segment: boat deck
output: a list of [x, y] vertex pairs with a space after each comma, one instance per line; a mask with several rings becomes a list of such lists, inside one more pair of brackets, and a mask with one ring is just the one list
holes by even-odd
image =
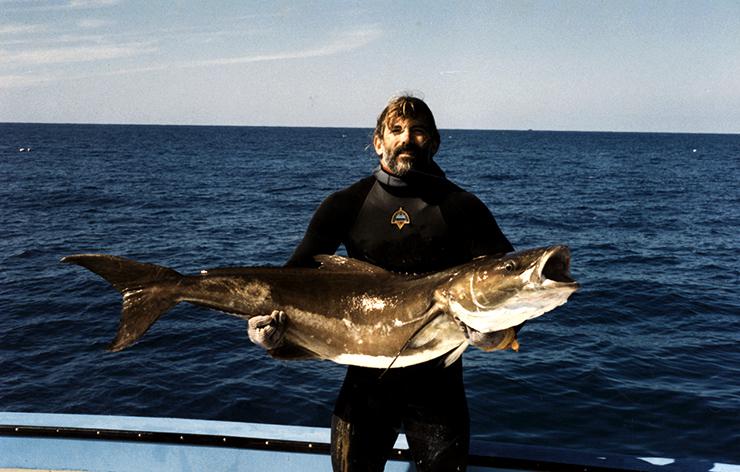
[[[167, 472], [172, 471], [331, 471], [329, 452], [329, 429], [322, 428], [202, 420], [163, 418], [0, 412], [0, 472], [59, 471], [108, 471], [112, 472], [147, 471]], [[471, 447], [469, 472], [527, 470], [598, 471], [685, 471], [740, 472], [740, 466], [702, 461], [690, 461], [661, 458], [639, 458], [627, 456], [588, 454], [561, 449], [474, 442]], [[409, 472], [414, 470], [405, 438], [401, 436], [386, 467], [386, 472]]]

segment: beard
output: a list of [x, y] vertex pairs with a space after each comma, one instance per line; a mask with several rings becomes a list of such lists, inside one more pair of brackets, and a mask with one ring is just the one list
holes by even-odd
[[[381, 163], [396, 176], [402, 176], [408, 173], [411, 169], [423, 164], [425, 159], [423, 157], [425, 153], [423, 149], [413, 144], [409, 144], [391, 151], [384, 150], [381, 159]], [[408, 153], [408, 156], [399, 156], [404, 153]]]

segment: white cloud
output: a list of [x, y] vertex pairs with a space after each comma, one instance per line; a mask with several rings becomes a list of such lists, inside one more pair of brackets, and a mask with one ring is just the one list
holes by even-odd
[[[339, 34], [335, 39], [317, 47], [267, 54], [256, 54], [243, 56], [209, 59], [187, 62], [164, 62], [157, 65], [79, 74], [40, 77], [36, 76], [10, 75], [0, 76], [0, 88], [22, 87], [63, 80], [74, 80], [95, 77], [102, 77], [177, 69], [233, 65], [269, 61], [278, 61], [330, 56], [358, 49], [378, 39], [382, 33], [379, 29], [368, 28]], [[36, 49], [23, 52], [11, 52], [0, 50], [0, 65], [6, 64], [16, 66], [47, 65], [105, 60], [130, 57], [159, 51], [151, 42], [132, 42], [115, 45], [77, 46]]]
[[85, 29], [96, 29], [111, 25], [111, 22], [105, 20], [95, 19], [90, 19], [84, 19], [77, 22], [78, 27]]
[[153, 52], [157, 50], [149, 43], [130, 43], [121, 45], [106, 45], [82, 46], [36, 49], [19, 52], [11, 52], [0, 50], [0, 64], [23, 65], [38, 65], [86, 62], [134, 56]]
[[39, 83], [47, 81], [47, 78], [25, 76], [19, 75], [0, 75], [0, 89], [18, 87], [25, 87], [35, 85]]
[[69, 0], [63, 3], [55, 2], [34, 2], [33, 4], [16, 0], [6, 1], [11, 6], [4, 9], [9, 12], [30, 12], [53, 11], [74, 9], [78, 10], [91, 9], [114, 6], [120, 3], [120, 0]]
[[69, 7], [79, 9], [92, 8], [96, 8], [110, 6], [120, 3], [120, 0], [70, 0], [68, 4]]
[[313, 48], [269, 54], [259, 54], [235, 57], [220, 58], [197, 61], [185, 64], [181, 64], [182, 67], [190, 67], [239, 64], [268, 61], [299, 59], [305, 58], [329, 56], [357, 49], [371, 43], [381, 36], [381, 31], [378, 29], [367, 29], [344, 33], [335, 40], [324, 45]]
[[8, 24], [6, 25], [0, 25], [0, 34], [5, 35], [19, 34], [28, 33], [34, 33], [46, 30], [46, 28], [44, 25], [34, 24]]

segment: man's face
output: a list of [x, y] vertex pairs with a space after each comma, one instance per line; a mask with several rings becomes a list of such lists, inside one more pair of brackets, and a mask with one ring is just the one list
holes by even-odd
[[436, 145], [432, 139], [429, 127], [425, 121], [406, 117], [391, 117], [384, 128], [383, 137], [374, 136], [374, 147], [381, 160], [381, 166], [387, 171], [395, 175], [401, 176], [407, 173], [410, 169], [428, 164], [436, 151]]

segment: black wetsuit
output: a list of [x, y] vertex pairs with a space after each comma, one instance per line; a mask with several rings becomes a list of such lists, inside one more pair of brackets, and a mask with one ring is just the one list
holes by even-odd
[[[509, 252], [514, 249], [502, 233], [490, 212], [479, 199], [448, 181], [435, 164], [424, 173], [412, 171], [402, 180], [377, 169], [373, 175], [329, 196], [315, 212], [304, 238], [288, 262], [290, 266], [314, 266], [313, 255], [333, 254], [342, 243], [350, 256], [396, 272], [420, 273], [442, 270], [468, 261], [479, 255]], [[380, 378], [383, 370], [350, 366], [336, 403], [332, 425], [332, 462], [335, 470], [364, 470], [382, 471], [402, 425], [419, 471], [436, 470], [465, 470], [469, 442], [469, 420], [460, 358], [446, 369], [438, 359], [414, 366], [392, 369]]]

